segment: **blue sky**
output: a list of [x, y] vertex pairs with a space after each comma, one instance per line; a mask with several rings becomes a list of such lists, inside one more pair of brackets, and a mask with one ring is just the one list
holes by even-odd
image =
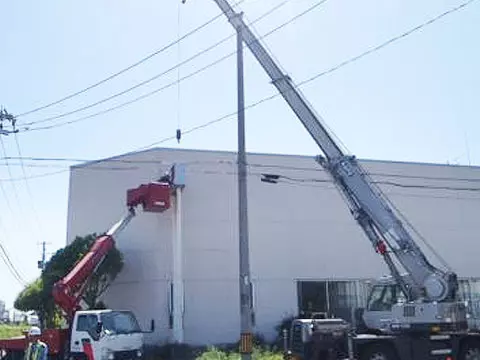
[[[480, 159], [478, 91], [480, 87], [478, 37], [480, 29], [480, 3], [474, 3], [374, 53], [305, 85], [301, 91], [351, 152], [362, 158], [479, 165]], [[2, 19], [0, 70], [0, 104], [14, 114], [21, 114], [80, 90], [128, 66], [217, 15], [220, 11], [212, 0], [164, 1], [30, 1], [5, 1], [0, 4]], [[236, 110], [236, 79], [235, 56], [199, 74], [143, 100], [109, 113], [53, 129], [21, 132], [17, 135], [23, 157], [52, 157], [94, 159], [131, 151], [175, 134], [177, 127], [188, 129]], [[416, 1], [412, 0], [330, 0], [263, 40], [284, 69], [298, 83], [414, 27], [463, 2], [455, 0]], [[36, 263], [40, 256], [40, 241], [47, 240], [49, 253], [65, 245], [68, 190], [68, 162], [25, 161], [29, 192], [18, 160], [11, 160], [8, 167], [0, 160], [0, 176], [7, 198], [0, 194], [0, 239], [23, 278], [29, 281], [39, 275]], [[68, 112], [112, 95], [160, 73], [234, 32], [223, 17], [186, 40], [109, 82], [55, 106], [18, 118], [19, 126]], [[247, 147], [249, 151], [315, 155], [320, 152], [282, 98], [278, 97], [247, 112]], [[236, 150], [236, 127], [234, 117], [185, 136], [179, 145], [175, 141], [165, 142], [163, 146], [223, 150]], [[109, 108], [175, 81], [179, 74], [174, 71], [142, 87], [95, 107], [39, 125], [61, 124]], [[250, 104], [276, 92], [263, 71], [247, 50], [246, 55], [246, 103]], [[254, 26], [258, 34], [264, 34], [315, 4], [319, 0], [291, 0]], [[180, 78], [235, 50], [233, 38], [181, 68]], [[0, 261], [0, 297], [10, 305], [22, 287]], [[279, 4], [281, 0], [246, 0], [240, 5], [250, 22]], [[19, 156], [14, 137], [2, 137], [7, 156]], [[62, 170], [59, 174], [41, 177], [34, 176]]]

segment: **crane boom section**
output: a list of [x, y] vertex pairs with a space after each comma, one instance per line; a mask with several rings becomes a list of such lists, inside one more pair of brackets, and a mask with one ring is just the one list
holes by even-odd
[[271, 79], [273, 84], [279, 91], [285, 100], [296, 114], [316, 143], [329, 158], [334, 158], [341, 157], [343, 153], [324, 128], [320, 124], [316, 115], [300, 92], [292, 83], [289, 77], [284, 74], [253, 33], [244, 22], [240, 14], [236, 13], [228, 2], [224, 0], [214, 0], [237, 31], [241, 31], [243, 39], [246, 44], [268, 74]]
[[241, 14], [237, 14], [227, 0], [214, 0], [236, 30], [240, 32], [246, 45], [271, 79], [274, 85], [305, 127], [327, 158], [321, 163], [333, 178], [350, 205], [353, 214], [375, 247], [384, 241], [390, 246], [392, 252], [408, 273], [409, 277], [400, 277], [398, 270], [386, 251], [381, 251], [392, 274], [402, 286], [410, 300], [422, 298], [433, 301], [440, 301], [452, 297], [456, 288], [456, 278], [455, 274], [444, 272], [432, 266], [386, 202], [374, 188], [367, 178], [366, 174], [352, 156], [346, 156], [330, 135], [318, 116], [288, 76], [282, 72], [280, 68], [243, 20]]

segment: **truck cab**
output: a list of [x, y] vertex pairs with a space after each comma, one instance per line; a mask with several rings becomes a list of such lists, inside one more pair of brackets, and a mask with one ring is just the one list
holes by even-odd
[[[71, 328], [69, 360], [135, 360], [143, 358], [143, 353], [144, 335], [133, 312], [124, 310], [90, 310], [86, 311], [76, 311]], [[152, 319], [151, 331], [153, 332], [154, 328], [154, 323]]]

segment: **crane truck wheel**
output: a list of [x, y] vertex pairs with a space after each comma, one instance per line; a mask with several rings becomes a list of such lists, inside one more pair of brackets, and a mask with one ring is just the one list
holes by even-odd
[[461, 360], [480, 360], [480, 342], [476, 341], [475, 342], [471, 341], [473, 342], [468, 342], [462, 346], [458, 359]]
[[386, 345], [382, 344], [373, 344], [366, 347], [361, 353], [360, 360], [399, 360], [392, 348]]

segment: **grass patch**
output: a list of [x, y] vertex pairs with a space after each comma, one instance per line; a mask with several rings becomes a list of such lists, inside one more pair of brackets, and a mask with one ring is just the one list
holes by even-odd
[[4, 339], [22, 335], [22, 331], [27, 328], [26, 326], [18, 325], [14, 325], [0, 324], [0, 339]]
[[[229, 351], [223, 350], [213, 347], [211, 347], [196, 357], [196, 360], [240, 360], [241, 356], [239, 352], [235, 351]], [[282, 360], [283, 356], [281, 352], [275, 352], [268, 350], [260, 348], [255, 348], [251, 358], [258, 360]]]
[[[194, 347], [186, 345], [175, 345], [171, 344], [165, 346], [152, 348], [147, 351], [147, 359], [150, 360], [240, 360], [241, 356], [238, 350], [238, 344], [225, 344], [216, 346], [204, 347]], [[280, 351], [272, 350], [267, 346], [263, 346], [255, 345], [252, 357], [255, 360], [283, 360], [283, 353]]]

